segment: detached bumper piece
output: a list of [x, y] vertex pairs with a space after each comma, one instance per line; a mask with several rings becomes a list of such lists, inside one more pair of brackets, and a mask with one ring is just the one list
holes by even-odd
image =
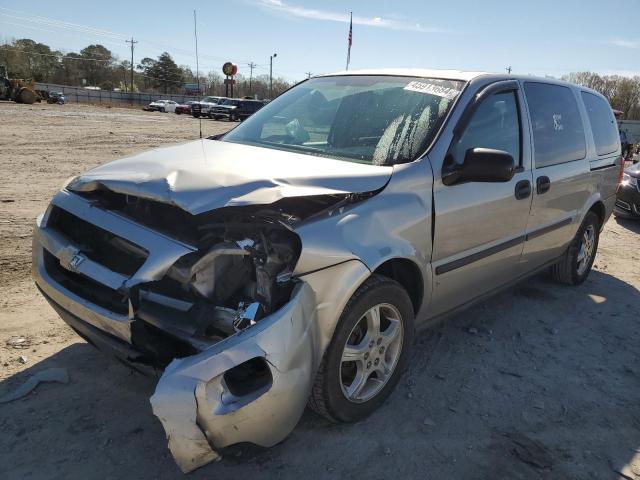
[[315, 315], [315, 297], [309, 285], [301, 283], [296, 288], [291, 301], [271, 316], [263, 319], [252, 327], [224, 340], [205, 351], [191, 357], [174, 360], [166, 369], [151, 399], [154, 414], [161, 420], [166, 432], [170, 450], [183, 472], [188, 472], [220, 457], [214, 449], [242, 442], [249, 442], [265, 447], [273, 446], [284, 439], [293, 429], [303, 413], [311, 387], [311, 381], [319, 359], [315, 358], [314, 341], [317, 337]]

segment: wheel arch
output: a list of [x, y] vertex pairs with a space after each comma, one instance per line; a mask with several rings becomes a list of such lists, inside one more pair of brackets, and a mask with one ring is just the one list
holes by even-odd
[[392, 279], [399, 283], [407, 292], [411, 300], [415, 314], [417, 315], [422, 305], [424, 298], [424, 281], [421, 269], [415, 262], [409, 259], [396, 257], [386, 260], [374, 269], [372, 273], [382, 275]]
[[595, 213], [598, 217], [600, 222], [600, 230], [603, 226], [606, 218], [606, 208], [603, 202], [599, 199], [593, 203], [587, 212], [591, 212]]

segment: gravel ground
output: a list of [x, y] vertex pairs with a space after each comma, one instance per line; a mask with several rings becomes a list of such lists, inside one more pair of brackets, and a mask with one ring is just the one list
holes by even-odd
[[[258, 475], [273, 478], [377, 478], [565, 479], [640, 478], [640, 224], [612, 219], [605, 225], [594, 270], [586, 283], [575, 289], [554, 284], [543, 274], [418, 335], [410, 368], [385, 406], [364, 421], [354, 425], [334, 425], [308, 411], [290, 437], [270, 450], [244, 445], [228, 449], [223, 460], [192, 473], [189, 478], [250, 478]], [[148, 399], [155, 383], [102, 356], [73, 333], [38, 294], [29, 277], [31, 224], [66, 178], [101, 163], [150, 148], [197, 138], [198, 122], [190, 117], [115, 108], [0, 103], [0, 166], [3, 176], [0, 191], [0, 396], [14, 390], [35, 373], [51, 367], [67, 368], [70, 383], [46, 383], [24, 398], [0, 406], [0, 479], [115, 478], [165, 479], [182, 476], [167, 450], [163, 429], [152, 413]], [[205, 136], [228, 130], [228, 122], [202, 121]], [[18, 346], [8, 344], [16, 335], [26, 340]]]

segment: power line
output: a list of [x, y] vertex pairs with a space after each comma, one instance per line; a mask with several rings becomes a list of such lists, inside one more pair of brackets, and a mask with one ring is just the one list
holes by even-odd
[[[4, 7], [0, 7], [0, 10], [4, 10], [5, 12], [0, 11], [0, 15], [17, 20], [24, 21], [38, 25], [76, 31], [93, 35], [107, 37], [122, 40], [126, 37], [124, 34], [108, 31], [85, 25], [71, 23], [42, 16], [23, 16], [24, 13]], [[10, 13], [17, 13], [18, 15], [12, 14]]]

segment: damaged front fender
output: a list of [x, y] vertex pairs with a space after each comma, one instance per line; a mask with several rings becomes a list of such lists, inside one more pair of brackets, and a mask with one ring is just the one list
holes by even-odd
[[161, 420], [166, 432], [170, 450], [183, 472], [189, 472], [220, 457], [216, 449], [240, 442], [249, 442], [266, 447], [272, 446], [284, 439], [296, 425], [304, 410], [321, 354], [316, 347], [320, 336], [316, 310], [316, 298], [313, 290], [306, 282], [300, 282], [296, 286], [290, 301], [277, 311], [246, 330], [241, 331], [194, 356], [174, 360], [165, 370], [151, 399], [154, 414]]

